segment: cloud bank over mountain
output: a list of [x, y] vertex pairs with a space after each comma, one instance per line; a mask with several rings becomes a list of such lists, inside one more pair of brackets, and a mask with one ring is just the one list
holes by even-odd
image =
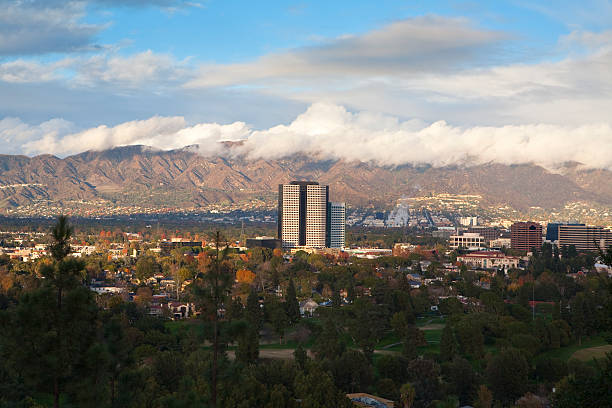
[[[425, 123], [419, 120], [401, 120], [396, 117], [367, 111], [351, 112], [342, 106], [328, 103], [315, 103], [289, 123], [262, 129], [254, 129], [242, 121], [229, 124], [207, 123], [190, 124], [182, 117], [153, 117], [146, 120], [125, 122], [112, 127], [103, 125], [76, 132], [74, 124], [57, 118], [34, 126], [14, 118], [0, 119], [0, 141], [29, 154], [51, 153], [63, 156], [88, 150], [100, 150], [123, 145], [145, 145], [164, 150], [175, 149], [190, 145], [198, 145], [199, 153], [205, 156], [239, 156], [249, 159], [275, 159], [302, 153], [324, 159], [371, 162], [384, 166], [415, 165], [432, 165], [436, 167], [451, 165], [477, 165], [491, 162], [503, 164], [518, 164], [533, 163], [552, 169], [569, 162], [578, 162], [589, 168], [612, 169], [612, 126], [608, 123], [594, 123], [575, 126], [547, 124], [460, 127], [451, 125], [444, 121]], [[241, 141], [230, 146], [223, 141]]]

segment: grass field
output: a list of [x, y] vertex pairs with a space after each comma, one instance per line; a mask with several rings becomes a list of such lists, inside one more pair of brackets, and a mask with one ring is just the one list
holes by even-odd
[[575, 352], [571, 355], [571, 358], [586, 362], [590, 361], [594, 359], [598, 359], [605, 358], [606, 353], [612, 352], [612, 345], [608, 344], [607, 345], [592, 347], [584, 349], [579, 350]]
[[539, 358], [543, 357], [554, 358], [559, 358], [563, 360], [567, 361], [577, 352], [583, 350], [601, 346], [606, 346], [607, 342], [603, 338], [599, 337], [594, 337], [588, 340], [583, 340], [581, 346], [577, 343], [568, 346], [553, 350], [548, 351], [544, 353], [539, 354]]

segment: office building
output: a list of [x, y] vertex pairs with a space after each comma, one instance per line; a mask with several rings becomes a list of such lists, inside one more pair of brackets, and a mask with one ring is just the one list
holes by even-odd
[[500, 235], [500, 231], [496, 228], [484, 226], [472, 226], [467, 228], [467, 233], [476, 233], [480, 235], [484, 238], [486, 243], [488, 243], [493, 240], [497, 239]]
[[521, 260], [519, 257], [505, 255], [501, 252], [497, 251], [481, 251], [456, 257], [458, 261], [468, 266], [482, 268], [486, 269], [491, 268], [501, 269], [518, 268]]
[[511, 225], [511, 248], [517, 250], [525, 252], [539, 251], [543, 243], [542, 237], [542, 227], [539, 223], [531, 222], [517, 222]]
[[477, 250], [485, 247], [485, 239], [480, 235], [476, 233], [464, 233], [461, 235], [452, 235], [449, 240], [449, 247], [452, 249], [456, 249], [461, 248], [466, 249]]
[[278, 237], [284, 248], [306, 247], [321, 248], [326, 247], [327, 215], [329, 190], [327, 186], [321, 186], [318, 182], [295, 181], [289, 184], [279, 185], [278, 226]]
[[345, 247], [345, 236], [346, 214], [345, 203], [328, 202], [327, 221], [327, 239], [326, 246], [330, 248], [336, 248], [341, 249]]
[[476, 216], [468, 216], [464, 217], [459, 217], [459, 224], [462, 226], [468, 227], [473, 226], [477, 226], [478, 224], [478, 217]]
[[184, 247], [197, 248], [201, 249], [203, 244], [202, 241], [182, 241], [175, 240], [171, 241], [161, 241], [159, 245], [160, 251], [163, 255], [169, 255], [173, 249], [180, 248]]
[[597, 251], [600, 249], [608, 248], [612, 243], [612, 231], [597, 226], [571, 225], [559, 225], [558, 230], [558, 243], [559, 247], [568, 246], [572, 245], [579, 251]]
[[558, 241], [559, 237], [559, 226], [562, 225], [580, 226], [584, 226], [586, 224], [572, 223], [549, 223], [547, 224], [546, 233], [546, 241], [553, 242], [554, 242]]
[[281, 248], [281, 241], [273, 237], [260, 236], [253, 238], [247, 238], [246, 243], [246, 247], [250, 249], [251, 248], [263, 248], [274, 249]]

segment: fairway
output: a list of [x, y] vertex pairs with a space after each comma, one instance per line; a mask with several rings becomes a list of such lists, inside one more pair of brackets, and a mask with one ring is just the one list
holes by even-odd
[[593, 347], [579, 350], [572, 354], [571, 358], [573, 358], [582, 361], [589, 361], [595, 359], [605, 358], [606, 353], [612, 352], [612, 345], [604, 345], [602, 346]]

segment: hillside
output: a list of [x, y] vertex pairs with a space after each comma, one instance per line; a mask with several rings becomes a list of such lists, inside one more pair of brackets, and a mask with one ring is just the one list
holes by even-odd
[[296, 179], [314, 179], [331, 186], [331, 199], [345, 201], [352, 206], [391, 207], [399, 196], [421, 196], [430, 193], [480, 194], [486, 204], [508, 205], [522, 211], [530, 207], [558, 208], [568, 203], [578, 201], [606, 206], [612, 204], [612, 172], [604, 170], [583, 170], [571, 166], [562, 174], [552, 173], [539, 166], [490, 164], [471, 167], [382, 167], [370, 163], [320, 160], [299, 156], [291, 159], [247, 161], [241, 158], [218, 157], [208, 158], [199, 155], [188, 148], [169, 151], [160, 151], [142, 146], [126, 146], [98, 152], [91, 151], [64, 158], [47, 155], [33, 157], [0, 155], [0, 208], [11, 208], [31, 205], [42, 201], [60, 206], [76, 201], [82, 202], [105, 200], [118, 205], [147, 205], [153, 207], [206, 207], [214, 204], [259, 206], [274, 205], [277, 185]]

